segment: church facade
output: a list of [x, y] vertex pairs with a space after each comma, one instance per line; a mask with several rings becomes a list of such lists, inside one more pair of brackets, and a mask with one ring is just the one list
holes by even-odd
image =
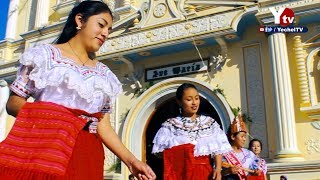
[[[241, 112], [245, 117], [249, 132], [249, 138], [260, 138], [263, 143], [263, 156], [268, 162], [268, 179], [279, 179], [280, 175], [285, 175], [290, 179], [320, 179], [320, 0], [281, 0], [277, 1], [265, 0], [252, 1], [156, 0], [105, 0], [114, 12], [114, 23], [112, 32], [97, 54], [97, 59], [109, 66], [123, 84], [124, 92], [117, 98], [111, 118], [112, 124], [124, 143], [136, 156], [149, 164], [160, 175], [162, 170], [161, 161], [151, 154], [152, 140], [161, 123], [170, 115], [176, 113], [175, 92], [180, 83], [188, 82], [197, 85], [201, 97], [200, 112], [214, 117], [225, 131], [237, 113]], [[47, 43], [52, 43], [61, 32], [67, 16], [78, 0], [11, 0], [8, 15], [6, 38], [0, 42], [0, 140], [4, 139], [14, 122], [14, 118], [8, 115], [5, 110], [5, 104], [9, 95], [8, 86], [13, 80], [19, 65], [19, 57], [28, 48]], [[121, 166], [116, 157], [106, 149], [105, 170], [105, 179], [127, 179], [130, 173], [123, 163]], [[282, 10], [295, 13], [283, 17]], [[291, 25], [282, 24], [290, 21]]]

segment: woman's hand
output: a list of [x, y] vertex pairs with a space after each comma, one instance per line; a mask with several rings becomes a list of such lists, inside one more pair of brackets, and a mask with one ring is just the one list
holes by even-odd
[[221, 180], [222, 176], [221, 175], [221, 170], [219, 170], [213, 169], [213, 178], [211, 179], [217, 180]]
[[258, 169], [254, 170], [254, 172], [252, 174], [252, 175], [257, 176], [259, 176], [260, 175], [262, 171]]
[[239, 170], [240, 172], [241, 167], [237, 166], [233, 166], [235, 167], [231, 167], [230, 170], [232, 174], [238, 174]]
[[130, 170], [132, 174], [140, 180], [154, 180], [156, 179], [156, 175], [155, 174], [150, 167], [146, 164], [136, 159], [135, 160], [131, 162], [129, 166], [129, 170]]
[[139, 179], [140, 180], [152, 180], [156, 179], [156, 175], [148, 165], [142, 162], [135, 158], [135, 157], [124, 145], [113, 129], [110, 123], [110, 115], [108, 112], [98, 124], [97, 129], [97, 131], [106, 147], [110, 150], [124, 162], [127, 166], [133, 175]]

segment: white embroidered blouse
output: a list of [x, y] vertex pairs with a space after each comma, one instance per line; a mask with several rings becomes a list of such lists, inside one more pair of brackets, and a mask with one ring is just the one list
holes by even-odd
[[60, 49], [50, 44], [47, 44], [28, 49], [19, 60], [21, 64], [17, 74], [16, 80], [11, 84], [10, 88], [13, 92], [22, 97], [27, 98], [31, 96], [37, 101], [41, 101], [52, 102], [70, 108], [83, 110], [89, 113], [94, 113], [98, 112], [107, 113], [111, 113], [111, 103], [115, 100], [116, 96], [122, 92], [122, 88], [121, 84], [117, 78], [107, 66], [100, 62], [96, 63], [96, 67], [89, 67], [77, 65], [73, 60], [62, 56]]
[[178, 117], [169, 119], [163, 123], [161, 128], [158, 131], [153, 141], [154, 145], [153, 146], [152, 153], [158, 153], [163, 151], [166, 149], [176, 146], [190, 143], [195, 145], [194, 154], [196, 156], [209, 155], [222, 154], [231, 151], [232, 149], [229, 143], [225, 134], [221, 129], [218, 123], [212, 118], [208, 116], [201, 115], [193, 121], [189, 118], [183, 117]]

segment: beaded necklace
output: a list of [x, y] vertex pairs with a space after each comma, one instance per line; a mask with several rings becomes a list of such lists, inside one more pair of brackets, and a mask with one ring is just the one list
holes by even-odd
[[199, 131], [195, 131], [195, 133], [191, 132], [197, 127], [198, 127], [201, 121], [200, 118], [200, 116], [198, 117], [192, 122], [194, 124], [190, 126], [187, 126], [187, 121], [189, 121], [186, 117], [182, 117], [182, 120], [181, 118], [183, 129], [185, 129], [188, 133], [188, 137], [193, 140], [196, 140], [198, 136]]

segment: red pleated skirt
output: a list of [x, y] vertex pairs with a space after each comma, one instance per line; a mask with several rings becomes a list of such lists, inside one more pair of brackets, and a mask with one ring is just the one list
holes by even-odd
[[190, 144], [185, 144], [170, 148], [165, 150], [163, 154], [164, 162], [164, 180], [205, 180], [212, 179], [212, 173], [213, 171], [210, 155], [194, 157], [194, 145]]
[[103, 180], [104, 152], [101, 139], [97, 134], [92, 134], [83, 129], [88, 121], [78, 116], [81, 115], [86, 115], [94, 117], [100, 117], [101, 113], [89, 114], [80, 110], [67, 109], [63, 106], [47, 102], [35, 102], [33, 103], [26, 103], [19, 112], [14, 125], [5, 140], [0, 143], [0, 180], [77, 180]]
[[92, 134], [87, 131], [83, 130], [80, 131], [75, 144], [74, 148], [65, 176], [61, 176], [49, 174], [42, 172], [14, 170], [10, 169], [9, 171], [5, 172], [1, 172], [1, 171], [7, 171], [3, 169], [0, 170], [0, 178], [2, 180], [48, 180], [99, 180], [103, 180], [104, 151], [101, 140], [96, 134]]

